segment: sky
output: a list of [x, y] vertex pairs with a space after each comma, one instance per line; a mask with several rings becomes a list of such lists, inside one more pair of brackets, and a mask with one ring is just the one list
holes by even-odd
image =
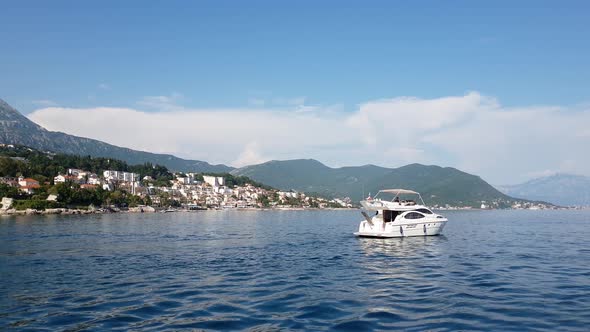
[[370, 164], [396, 168], [414, 162], [454, 167], [477, 175], [494, 184], [510, 184], [557, 172], [590, 175], [590, 158], [585, 151], [590, 144], [590, 84], [590, 4], [586, 1], [403, 1], [159, 1], [51, 1], [3, 2], [0, 17], [0, 97], [45, 128], [97, 139], [125, 147], [238, 166], [278, 159], [313, 158], [333, 167]]

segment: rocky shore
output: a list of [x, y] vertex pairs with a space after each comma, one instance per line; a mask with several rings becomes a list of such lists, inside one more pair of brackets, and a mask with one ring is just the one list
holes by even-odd
[[7, 216], [14, 215], [63, 215], [86, 214], [91, 214], [104, 213], [104, 211], [96, 210], [84, 210], [78, 209], [58, 208], [53, 209], [38, 210], [32, 209], [20, 210], [12, 209], [0, 210], [0, 215], [9, 215]]
[[117, 213], [123, 212], [126, 213], [142, 213], [157, 212], [153, 207], [146, 206], [141, 207], [137, 207], [131, 208], [125, 210], [115, 209], [86, 209], [64, 208], [54, 208], [41, 210], [31, 209], [21, 210], [17, 210], [13, 208], [5, 209], [0, 209], [0, 216], [11, 216], [34, 215], [81, 215], [94, 214]]
[[[134, 207], [123, 210], [117, 209], [81, 209], [59, 208], [40, 210], [31, 209], [21, 210], [17, 210], [13, 208], [9, 209], [0, 209], [0, 216], [12, 216], [35, 215], [83, 215], [96, 214], [119, 213], [144, 213], [167, 212], [197, 212], [189, 209], [182, 209], [166, 210], [162, 209], [158, 210], [150, 206], [143, 206], [139, 207]], [[294, 211], [317, 210], [351, 210], [351, 208], [325, 208], [321, 209], [317, 208], [265, 208], [257, 209], [254, 208], [250, 209], [233, 209], [239, 211], [251, 210], [256, 211]], [[221, 210], [219, 209], [210, 209], [213, 210]]]

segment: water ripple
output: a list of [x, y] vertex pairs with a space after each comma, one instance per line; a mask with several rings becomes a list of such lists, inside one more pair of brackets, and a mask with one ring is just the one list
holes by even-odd
[[322, 211], [306, 212], [272, 211], [243, 213], [210, 211], [201, 213], [40, 217], [2, 218], [0, 226], [0, 330], [131, 330], [152, 331], [188, 329], [193, 330], [246, 330], [250, 331], [307, 330], [359, 331], [382, 330], [432, 331], [455, 330], [494, 330], [511, 331], [544, 330], [585, 331], [590, 323], [590, 266], [587, 262], [590, 215], [589, 211], [509, 211], [447, 212], [450, 222], [443, 236], [384, 240], [355, 238], [351, 235], [360, 219], [357, 211]]

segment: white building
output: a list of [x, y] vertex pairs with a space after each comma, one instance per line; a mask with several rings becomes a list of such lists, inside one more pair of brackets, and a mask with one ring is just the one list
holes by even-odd
[[116, 181], [127, 182], [135, 182], [140, 180], [139, 174], [127, 172], [109, 170], [105, 170], [107, 171], [104, 171], [103, 175], [106, 181], [112, 182]]
[[297, 192], [287, 192], [279, 191], [278, 194], [281, 197], [285, 197], [298, 198], [298, 196], [299, 196]]
[[178, 177], [176, 178], [177, 182], [178, 182], [182, 184], [190, 184], [191, 182], [190, 183], [190, 178], [188, 177]]
[[93, 174], [88, 175], [88, 179], [87, 183], [89, 184], [98, 185], [101, 183], [99, 178], [98, 178], [97, 174], [91, 173]]
[[67, 181], [72, 181], [70, 182], [81, 184], [85, 183], [85, 179], [86, 178], [73, 175], [61, 175], [61, 174], [55, 177], [54, 178], [54, 183], [63, 183]]
[[84, 176], [88, 173], [86, 171], [79, 169], [73, 169], [71, 168], [67, 170], [68, 175], [77, 176]]
[[54, 178], [54, 183], [62, 183], [66, 182], [67, 178], [66, 176], [60, 174], [55, 177]]
[[225, 182], [223, 177], [219, 177], [211, 176], [204, 175], [203, 178], [205, 182], [209, 184], [213, 187], [218, 187], [223, 186]]

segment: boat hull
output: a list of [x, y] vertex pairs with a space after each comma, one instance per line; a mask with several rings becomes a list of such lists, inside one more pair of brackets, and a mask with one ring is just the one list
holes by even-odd
[[417, 223], [396, 225], [394, 224], [382, 231], [372, 230], [372, 229], [364, 231], [355, 232], [354, 235], [361, 237], [388, 238], [422, 236], [435, 236], [441, 234], [447, 221], [426, 221], [421, 223]]

